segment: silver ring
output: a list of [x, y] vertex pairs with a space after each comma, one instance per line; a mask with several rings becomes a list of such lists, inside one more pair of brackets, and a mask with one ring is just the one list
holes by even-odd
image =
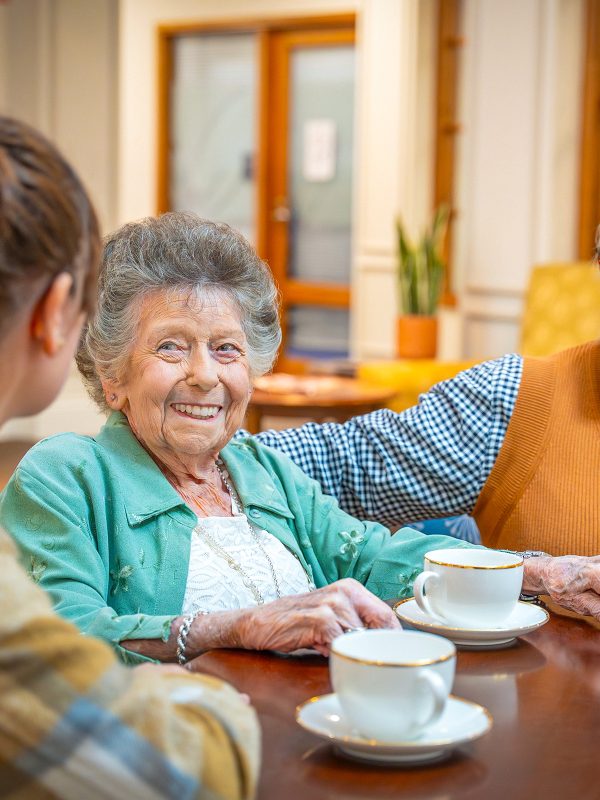
[[342, 629], [344, 634], [349, 633], [359, 632], [367, 630], [368, 629], [364, 626], [360, 626], [362, 627], [347, 627]]

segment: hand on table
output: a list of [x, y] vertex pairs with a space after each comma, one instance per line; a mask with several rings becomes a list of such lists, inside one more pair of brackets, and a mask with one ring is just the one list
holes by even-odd
[[[288, 596], [261, 606], [198, 617], [191, 629], [188, 639], [191, 654], [196, 647], [201, 650], [205, 647], [236, 647], [259, 650], [275, 650], [288, 653], [303, 648], [312, 648], [324, 655], [328, 655], [331, 643], [340, 633], [355, 628], [401, 628], [395, 613], [384, 603], [355, 580], [347, 578], [312, 592]], [[221, 630], [214, 630], [219, 625]]]
[[600, 620], [600, 556], [589, 557], [568, 555], [557, 557], [541, 557], [528, 559], [525, 563], [526, 567], [524, 582], [524, 590], [537, 592], [549, 595], [557, 604], [577, 613], [592, 616]]

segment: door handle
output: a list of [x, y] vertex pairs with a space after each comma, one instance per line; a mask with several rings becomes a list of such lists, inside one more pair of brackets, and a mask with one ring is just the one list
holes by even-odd
[[273, 209], [272, 213], [272, 217], [273, 221], [283, 223], [288, 223], [291, 218], [291, 210], [286, 204], [284, 200], [279, 201]]

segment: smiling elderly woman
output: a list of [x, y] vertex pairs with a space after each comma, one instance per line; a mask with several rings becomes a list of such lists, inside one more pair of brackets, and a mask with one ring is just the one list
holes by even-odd
[[101, 269], [99, 303], [79, 350], [78, 365], [97, 404], [111, 415], [96, 439], [67, 433], [41, 441], [22, 461], [4, 493], [1, 508], [2, 521], [21, 546], [30, 573], [51, 593], [57, 610], [86, 632], [109, 640], [127, 661], [189, 659], [211, 647], [241, 647], [288, 651], [310, 646], [326, 653], [333, 638], [345, 630], [360, 627], [395, 627], [399, 622], [381, 598], [408, 596], [427, 550], [465, 544], [446, 536], [427, 536], [407, 528], [393, 537], [383, 526], [350, 518], [286, 457], [250, 439], [230, 442], [244, 418], [254, 378], [270, 370], [280, 342], [276, 288], [268, 269], [243, 238], [228, 227], [204, 221], [190, 214], [174, 213], [124, 226], [107, 240]]

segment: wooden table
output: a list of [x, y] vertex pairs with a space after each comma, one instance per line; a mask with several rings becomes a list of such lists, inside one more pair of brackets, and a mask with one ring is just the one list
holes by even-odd
[[600, 796], [600, 769], [597, 743], [600, 730], [600, 632], [586, 622], [553, 615], [547, 625], [504, 650], [459, 651], [454, 694], [486, 705], [495, 719], [492, 730], [484, 737], [459, 749], [446, 761], [434, 765], [406, 768], [373, 766], [344, 759], [336, 754], [333, 747], [300, 728], [295, 721], [295, 707], [309, 697], [331, 691], [326, 659], [314, 656], [296, 658], [241, 651], [213, 651], [195, 661], [202, 669], [223, 678], [250, 696], [260, 718], [263, 734], [263, 760], [258, 800], [376, 800], [380, 798], [409, 798], [413, 800], [539, 800], [597, 800]]
[[259, 379], [251, 397], [245, 425], [250, 432], [255, 433], [260, 431], [263, 416], [285, 417], [307, 419], [322, 422], [330, 420], [343, 422], [354, 416], [365, 414], [382, 407], [396, 395], [396, 390], [392, 388], [372, 385], [367, 382], [341, 376], [286, 376], [277, 374]]

